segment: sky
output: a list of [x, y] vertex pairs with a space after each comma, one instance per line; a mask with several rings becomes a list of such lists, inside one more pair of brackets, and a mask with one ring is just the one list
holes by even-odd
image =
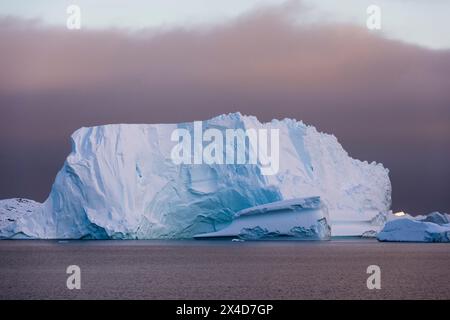
[[[207, 119], [219, 114], [238, 111], [257, 116], [262, 122], [277, 118], [296, 118], [336, 136], [351, 156], [363, 160], [382, 162], [389, 169], [393, 188], [393, 209], [417, 214], [433, 211], [450, 211], [450, 26], [448, 21], [449, 1], [390, 0], [376, 2], [382, 10], [382, 30], [367, 30], [366, 23], [368, 1], [202, 1], [198, 0], [176, 1], [109, 1], [16, 1], [0, 2], [0, 198], [23, 197], [41, 201], [48, 195], [55, 176], [70, 151], [69, 135], [79, 127], [113, 123], [171, 123]], [[65, 6], [76, 2], [81, 8], [82, 30], [67, 30]]]
[[[133, 0], [129, 1], [119, 0], [13, 0], [5, 0], [0, 3], [0, 14], [32, 19], [39, 19], [49, 25], [64, 27], [66, 22], [66, 7], [72, 4], [78, 5], [82, 11], [83, 27], [91, 29], [114, 28], [130, 29], [189, 27], [204, 25], [212, 25], [229, 21], [243, 14], [264, 6], [279, 6], [285, 4], [287, 0], [229, 0], [225, 1], [197, 0]], [[356, 25], [365, 26], [367, 16], [366, 10], [369, 5], [376, 4], [382, 9], [383, 32], [385, 36], [396, 39], [437, 49], [450, 48], [450, 23], [448, 23], [448, 14], [450, 10], [450, 1], [446, 0], [340, 0], [302, 0], [302, 5], [309, 11], [307, 16], [301, 14], [297, 17], [303, 21], [352, 23]]]

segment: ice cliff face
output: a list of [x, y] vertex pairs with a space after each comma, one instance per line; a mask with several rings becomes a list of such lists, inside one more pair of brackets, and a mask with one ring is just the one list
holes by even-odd
[[176, 142], [171, 141], [171, 133], [178, 128], [183, 128], [193, 133], [193, 123], [173, 124], [118, 124], [79, 129], [72, 136], [72, 151], [57, 176], [48, 199], [42, 204], [36, 204], [32, 210], [18, 219], [0, 224], [0, 236], [5, 237], [25, 236], [39, 238], [135, 238], [141, 239], [164, 238], [188, 238], [198, 234], [218, 231], [220, 227], [231, 223], [234, 214], [240, 210], [281, 200], [319, 196], [328, 210], [332, 233], [340, 235], [360, 235], [368, 231], [379, 231], [384, 222], [383, 217], [390, 207], [391, 197], [391, 187], [387, 169], [380, 164], [363, 162], [350, 158], [334, 136], [319, 132], [313, 127], [291, 119], [261, 123], [254, 117], [237, 113], [217, 117], [203, 122], [204, 129], [213, 128], [223, 131], [228, 128], [279, 129], [279, 172], [274, 175], [262, 175], [260, 164], [176, 164], [172, 161], [171, 152]]

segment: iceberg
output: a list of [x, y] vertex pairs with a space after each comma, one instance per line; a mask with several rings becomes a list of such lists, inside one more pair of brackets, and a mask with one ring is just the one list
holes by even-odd
[[388, 221], [382, 230], [378, 233], [377, 237], [379, 241], [394, 242], [450, 242], [450, 216], [444, 213], [442, 214], [438, 212], [434, 212], [424, 216], [413, 217], [409, 216], [402, 218], [398, 218]]
[[196, 238], [205, 238], [236, 237], [243, 240], [254, 240], [283, 238], [288, 239], [311, 240], [329, 240], [331, 235], [331, 229], [327, 221], [328, 215], [327, 209], [322, 203], [319, 197], [305, 198], [279, 201], [264, 205], [257, 206], [239, 211], [234, 216], [231, 224], [215, 232], [201, 234], [193, 236]]
[[[279, 165], [275, 174], [263, 175], [265, 163], [222, 164], [210, 163], [175, 164], [171, 155], [177, 143], [171, 139], [174, 130], [181, 129], [194, 135], [195, 123], [165, 124], [116, 124], [80, 128], [71, 135], [72, 150], [56, 177], [48, 198], [44, 203], [28, 202], [28, 206], [17, 206], [15, 211], [7, 211], [4, 205], [0, 205], [0, 216], [9, 217], [0, 223], [0, 238], [20, 237], [45, 239], [132, 239], [191, 238], [195, 235], [217, 232], [228, 226], [237, 226], [245, 220], [243, 215], [236, 215], [240, 210], [293, 199], [317, 197], [328, 213], [327, 223], [331, 228], [331, 235], [360, 235], [380, 231], [391, 206], [391, 186], [387, 170], [382, 164], [357, 160], [350, 157], [333, 135], [320, 132], [313, 127], [293, 119], [275, 120], [262, 124], [256, 117], [233, 113], [216, 117], [202, 122], [202, 128], [224, 133], [228, 129], [277, 130], [279, 137]], [[253, 222], [251, 234], [265, 234], [276, 230], [268, 225], [288, 218], [303, 217], [301, 212], [294, 211], [297, 215], [271, 214], [258, 226]], [[310, 215], [315, 222], [304, 229], [305, 223], [299, 223], [299, 234], [309, 233], [308, 227], [317, 226], [322, 209]], [[265, 215], [252, 214], [247, 219], [259, 219]], [[3, 200], [2, 204], [18, 203], [15, 199]], [[251, 147], [245, 150], [247, 158], [252, 151]], [[297, 225], [292, 220], [288, 226]]]
[[27, 230], [26, 221], [30, 220], [30, 215], [39, 210], [42, 204], [31, 200], [20, 198], [15, 198], [13, 199], [0, 200], [0, 239], [4, 238], [17, 239], [25, 239], [32, 238], [33, 231], [28, 229]]

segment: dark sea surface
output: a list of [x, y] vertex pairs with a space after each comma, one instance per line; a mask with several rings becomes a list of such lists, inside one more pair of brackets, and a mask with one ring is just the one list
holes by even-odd
[[[342, 239], [322, 242], [273, 241], [255, 242], [233, 242], [229, 240], [203, 241], [81, 241], [0, 240], [0, 299], [223, 299], [450, 299], [450, 244], [428, 243], [380, 243], [375, 240]], [[81, 269], [81, 290], [69, 290], [66, 285], [67, 276], [66, 269], [69, 265], [78, 265]], [[381, 269], [381, 290], [368, 290], [366, 283], [369, 276], [366, 272], [368, 265], [378, 265]]]

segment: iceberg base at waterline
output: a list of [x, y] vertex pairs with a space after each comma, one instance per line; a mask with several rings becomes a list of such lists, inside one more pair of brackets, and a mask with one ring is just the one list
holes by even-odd
[[331, 229], [328, 223], [328, 213], [326, 208], [321, 201], [319, 197], [310, 197], [280, 201], [245, 209], [235, 214], [234, 218], [230, 224], [219, 231], [195, 235], [194, 238], [198, 239], [211, 238], [234, 237], [245, 240], [284, 239], [309, 240], [329, 240], [331, 236]]

